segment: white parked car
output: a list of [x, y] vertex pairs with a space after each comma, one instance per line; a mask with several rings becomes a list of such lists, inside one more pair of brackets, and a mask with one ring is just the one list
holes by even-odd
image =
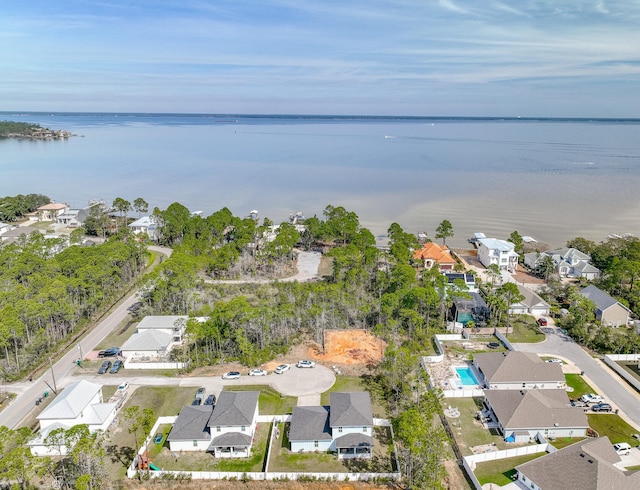
[[301, 360], [295, 365], [299, 368], [314, 368], [315, 366], [315, 362], [308, 360]]
[[604, 398], [602, 396], [591, 393], [583, 395], [580, 399], [580, 400], [586, 403], [591, 404], [601, 403], [604, 402]]
[[118, 386], [117, 391], [122, 392], [128, 391], [127, 390], [129, 386], [129, 384], [128, 382], [124, 382]]
[[618, 443], [613, 445], [614, 450], [615, 450], [618, 455], [626, 455], [630, 454], [632, 448], [631, 447], [628, 443]]
[[290, 369], [290, 365], [288, 364], [281, 364], [275, 369], [274, 373], [277, 374], [282, 374]]
[[265, 376], [267, 375], [267, 371], [257, 368], [249, 371], [248, 375], [251, 376]]
[[561, 359], [555, 358], [550, 358], [552, 359], [547, 359], [546, 362], [551, 363], [558, 363], [563, 364], [563, 361]]
[[231, 372], [224, 373], [222, 376], [222, 379], [226, 379], [231, 380], [239, 379], [241, 375], [240, 372], [235, 371], [231, 371]]

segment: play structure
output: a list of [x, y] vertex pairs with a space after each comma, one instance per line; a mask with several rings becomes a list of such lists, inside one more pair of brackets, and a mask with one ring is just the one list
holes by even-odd
[[137, 467], [138, 470], [146, 470], [159, 471], [162, 469], [152, 464], [150, 457], [149, 452], [144, 452], [138, 456], [138, 460]]

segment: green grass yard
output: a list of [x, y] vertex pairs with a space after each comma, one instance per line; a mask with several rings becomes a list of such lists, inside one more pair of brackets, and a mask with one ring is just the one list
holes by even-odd
[[566, 383], [568, 387], [572, 388], [572, 391], [568, 392], [569, 397], [573, 399], [579, 399], [583, 395], [589, 393], [597, 393], [584, 379], [580, 374], [565, 374]]
[[528, 455], [487, 462], [477, 464], [476, 468], [474, 472], [480, 484], [483, 485], [489, 483], [493, 483], [497, 485], [503, 486], [514, 481], [516, 473], [515, 467], [545, 455], [548, 453], [537, 453], [539, 454]]
[[619, 416], [614, 414], [587, 414], [588, 421], [591, 428], [597, 431], [599, 436], [609, 436], [611, 443], [628, 442], [632, 447], [636, 446], [638, 441], [631, 437], [633, 434], [640, 433], [640, 431], [629, 424]]
[[287, 396], [282, 395], [271, 387], [262, 385], [240, 385], [236, 386], [224, 386], [225, 391], [260, 391], [259, 402], [259, 411], [260, 415], [272, 415], [287, 414], [291, 413], [292, 409], [297, 403], [297, 397]]
[[508, 340], [513, 343], [537, 343], [545, 340], [545, 336], [541, 331], [534, 318], [528, 315], [515, 315], [511, 317], [511, 323], [513, 330], [509, 329], [510, 331], [507, 335]]

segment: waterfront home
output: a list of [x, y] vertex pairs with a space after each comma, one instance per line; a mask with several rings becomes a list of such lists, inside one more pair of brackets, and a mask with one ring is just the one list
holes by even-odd
[[536, 354], [517, 351], [507, 351], [503, 352], [490, 352], [474, 354], [473, 364], [480, 375], [479, 383], [492, 390], [548, 389], [566, 389], [566, 381], [560, 363], [543, 362]]
[[524, 255], [524, 264], [532, 270], [535, 270], [541, 266], [546, 257], [551, 257], [555, 265], [555, 270], [561, 278], [583, 278], [590, 280], [599, 278], [601, 274], [600, 270], [590, 264], [591, 257], [588, 255], [574, 248], [564, 248], [551, 251], [530, 253]]
[[[90, 432], [105, 431], [115, 418], [117, 403], [103, 403], [102, 386], [85, 380], [78, 380], [61, 391], [56, 397], [37, 417], [40, 429], [36, 436], [29, 444], [32, 455], [59, 455], [58, 448], [46, 446], [44, 442], [48, 435], [53, 431], [61, 428], [67, 430], [78, 424], [86, 424]], [[66, 454], [69, 448], [61, 448], [62, 454]]]
[[336, 452], [339, 459], [354, 458], [371, 458], [373, 447], [373, 421], [370, 397], [368, 392], [350, 392], [346, 393], [332, 392], [330, 396], [330, 407], [310, 406], [299, 406], [293, 408], [289, 433], [291, 452], [298, 452], [331, 451]]
[[507, 442], [527, 442], [540, 434], [546, 438], [573, 437], [585, 437], [589, 424], [585, 413], [582, 408], [572, 407], [566, 391], [558, 389], [536, 389], [510, 390], [484, 390], [485, 397], [483, 403], [491, 419], [495, 419], [498, 429]]
[[135, 235], [139, 235], [144, 234], [148, 236], [151, 240], [157, 240], [158, 235], [157, 224], [151, 216], [143, 216], [128, 225], [129, 230]]
[[596, 318], [603, 325], [617, 327], [622, 326], [626, 326], [629, 320], [629, 316], [631, 310], [603, 291], [593, 285], [589, 285], [578, 293], [596, 304], [595, 312]]
[[442, 246], [434, 242], [428, 242], [424, 244], [423, 249], [415, 250], [413, 256], [414, 260], [418, 260], [422, 261], [425, 268], [430, 269], [436, 265], [440, 271], [453, 271], [455, 266], [455, 259], [450, 255], [450, 251], [446, 246]]
[[490, 311], [486, 303], [479, 293], [469, 291], [460, 296], [452, 295], [453, 306], [452, 306], [453, 316], [456, 322], [461, 323], [466, 326], [471, 320], [477, 324], [487, 322], [490, 316]]
[[615, 451], [607, 436], [595, 439], [586, 439], [523, 464], [516, 466], [517, 480], [528, 489], [537, 490], [555, 490], [559, 488], [566, 490], [637, 490], [640, 486], [640, 471], [627, 471], [620, 466], [621, 458]]
[[37, 208], [36, 212], [37, 212], [39, 221], [56, 221], [57, 217], [65, 213], [69, 209], [69, 205], [64, 203], [57, 203], [53, 202], [44, 205]]
[[219, 396], [215, 406], [184, 406], [175, 422], [167, 439], [171, 451], [208, 451], [218, 458], [249, 457], [257, 424], [259, 391], [240, 392], [222, 391]]
[[474, 274], [466, 273], [460, 273], [446, 272], [445, 276], [449, 285], [454, 285], [457, 280], [462, 282], [465, 287], [464, 291], [471, 292], [478, 292], [478, 286], [476, 281], [476, 277]]
[[519, 302], [509, 305], [508, 313], [509, 315], [516, 314], [530, 314], [536, 316], [547, 316], [550, 312], [550, 305], [546, 302], [536, 293], [532, 290], [524, 286], [517, 284], [517, 287], [520, 293], [524, 298]]
[[478, 259], [486, 268], [493, 264], [497, 264], [500, 270], [506, 270], [510, 272], [516, 272], [519, 256], [515, 251], [515, 245], [507, 241], [494, 238], [482, 238], [477, 240], [478, 252]]

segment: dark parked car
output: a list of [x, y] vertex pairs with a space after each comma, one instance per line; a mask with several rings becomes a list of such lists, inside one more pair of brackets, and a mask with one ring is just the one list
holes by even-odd
[[206, 405], [213, 405], [216, 403], [216, 399], [215, 395], [211, 394], [207, 397], [207, 398], [204, 403]]
[[118, 359], [114, 361], [112, 366], [109, 372], [112, 374], [117, 374], [120, 369], [123, 368], [123, 361]]
[[104, 374], [108, 371], [112, 364], [111, 361], [104, 361], [98, 371], [98, 374]]
[[592, 411], [597, 412], [610, 412], [613, 410], [611, 405], [607, 403], [599, 403], [591, 407]]
[[202, 398], [197, 398], [193, 400], [192, 404], [193, 406], [197, 406], [202, 404]]
[[113, 347], [108, 349], [100, 351], [99, 350], [98, 357], [115, 357], [119, 355], [121, 351], [119, 347]]

